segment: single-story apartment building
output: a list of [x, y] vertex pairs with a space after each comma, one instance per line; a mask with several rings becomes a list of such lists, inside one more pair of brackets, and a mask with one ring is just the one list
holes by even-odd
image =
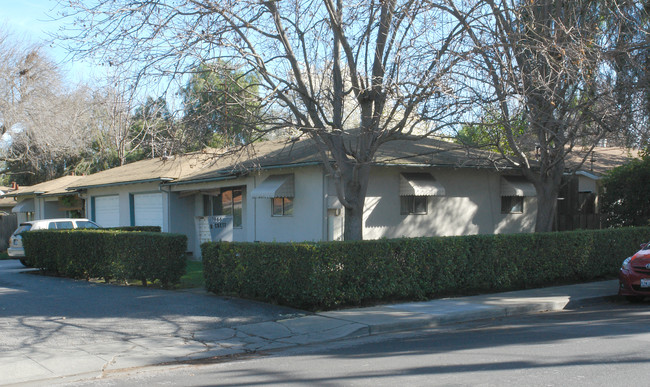
[[68, 187], [75, 182], [83, 178], [83, 176], [68, 175], [52, 180], [30, 186], [20, 187], [4, 194], [3, 198], [15, 201], [11, 211], [17, 215], [18, 222], [42, 219], [68, 217], [84, 217], [84, 203], [76, 192], [68, 190]]
[[[200, 255], [200, 244], [213, 238], [236, 241], [308, 241], [341, 240], [343, 233], [344, 209], [337, 198], [334, 180], [327, 173], [315, 144], [310, 139], [288, 139], [258, 142], [243, 152], [226, 153], [216, 150], [140, 161], [66, 182], [65, 191], [81, 198], [85, 216], [105, 227], [133, 225], [159, 225], [164, 232], [181, 233], [188, 236], [188, 250], [196, 256]], [[366, 239], [406, 237], [530, 232], [534, 230], [537, 205], [535, 188], [519, 172], [504, 165], [495, 168], [495, 163], [478, 150], [469, 150], [452, 143], [433, 139], [416, 141], [392, 141], [380, 148], [371, 172], [364, 212], [363, 232]], [[36, 218], [52, 217], [45, 207], [61, 189], [24, 197], [34, 200]], [[576, 175], [580, 192], [597, 193], [598, 173], [594, 171]]]

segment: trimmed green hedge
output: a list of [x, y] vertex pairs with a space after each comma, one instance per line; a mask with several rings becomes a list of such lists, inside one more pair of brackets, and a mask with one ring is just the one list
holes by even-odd
[[165, 286], [178, 283], [181, 277], [185, 272], [187, 239], [186, 235], [154, 232], [131, 232], [104, 230], [85, 230], [44, 230], [26, 232], [22, 234], [25, 253], [32, 265], [58, 275], [74, 278], [98, 278], [122, 280], [135, 279], [152, 282], [158, 279]]
[[118, 227], [104, 228], [105, 230], [126, 231], [148, 232], [161, 232], [161, 227], [159, 226], [120, 226]]
[[530, 288], [592, 280], [616, 275], [622, 261], [639, 249], [639, 244], [650, 239], [650, 228], [627, 228], [623, 229], [587, 230], [557, 233], [511, 234], [381, 240], [354, 242], [290, 243], [204, 243], [202, 249], [206, 289], [219, 294], [232, 294], [307, 309], [328, 309], [343, 305], [361, 305], [370, 301], [421, 300], [453, 295], [462, 295]]

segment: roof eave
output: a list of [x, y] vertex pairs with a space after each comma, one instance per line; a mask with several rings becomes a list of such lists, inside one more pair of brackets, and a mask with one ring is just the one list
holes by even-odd
[[162, 185], [167, 186], [171, 186], [184, 185], [201, 183], [217, 181], [230, 180], [237, 178], [240, 175], [228, 175], [228, 176], [208, 178], [201, 179], [172, 182], [165, 183]]
[[159, 177], [161, 178], [146, 179], [122, 182], [115, 182], [109, 183], [73, 186], [65, 188], [70, 191], [79, 190], [84, 190], [96, 188], [101, 188], [117, 186], [126, 185], [139, 184], [148, 183], [163, 182], [172, 181], [175, 179], [164, 177]]
[[[495, 167], [491, 165], [462, 165], [454, 164], [432, 163], [389, 163], [375, 162], [373, 165], [385, 167], [403, 167], [426, 168], [453, 168], [476, 169], [495, 169]], [[516, 170], [521, 169], [518, 167], [505, 165], [497, 167], [501, 170], [505, 169], [508, 170]]]
[[36, 196], [36, 193], [34, 192], [26, 192], [22, 193], [10, 193], [2, 195], [2, 197], [11, 197], [15, 198], [29, 196]]
[[247, 174], [252, 170], [268, 170], [300, 167], [313, 166], [322, 164], [322, 161], [311, 161], [313, 162], [308, 162], [289, 164], [285, 164], [261, 166], [262, 167], [251, 169], [244, 169], [232, 170], [223, 174], [223, 176], [202, 178], [200, 179], [194, 179], [178, 181], [174, 181], [164, 184], [165, 186], [184, 185], [217, 181], [229, 180], [237, 178], [243, 174]]
[[575, 175], [580, 175], [589, 178], [593, 180], [600, 180], [602, 177], [590, 172], [580, 170], [575, 172]]

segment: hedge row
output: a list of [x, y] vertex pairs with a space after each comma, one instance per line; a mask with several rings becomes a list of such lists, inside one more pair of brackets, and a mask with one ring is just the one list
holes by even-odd
[[41, 230], [22, 233], [23, 242], [27, 259], [34, 266], [61, 276], [76, 278], [98, 278], [122, 280], [135, 279], [152, 282], [158, 279], [165, 286], [177, 283], [185, 272], [187, 239], [185, 235], [154, 232], [131, 232], [104, 230]]
[[106, 230], [127, 231], [148, 232], [161, 232], [161, 227], [159, 226], [118, 226], [120, 227], [103, 228]]
[[484, 235], [347, 242], [301, 243], [208, 243], [201, 245], [207, 289], [218, 294], [232, 294], [307, 309], [328, 309], [343, 305], [361, 305], [370, 301], [421, 300], [453, 295], [461, 295], [529, 288], [597, 279], [615, 275], [623, 259], [637, 251], [639, 244], [650, 239], [650, 228], [628, 228], [551, 233]]

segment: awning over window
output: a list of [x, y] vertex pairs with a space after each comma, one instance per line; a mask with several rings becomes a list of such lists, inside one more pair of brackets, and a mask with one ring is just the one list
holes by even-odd
[[27, 199], [20, 202], [15, 206], [12, 208], [12, 212], [15, 213], [23, 213], [34, 212], [35, 208], [33, 199]]
[[530, 182], [524, 177], [512, 176], [503, 176], [501, 179], [501, 196], [509, 196], [532, 197], [536, 197], [537, 195], [534, 185]]
[[261, 184], [254, 188], [251, 194], [253, 198], [264, 198], [287, 197], [294, 198], [294, 174], [285, 174], [283, 175], [272, 175], [266, 178]]
[[400, 173], [400, 196], [445, 196], [445, 188], [429, 173]]

